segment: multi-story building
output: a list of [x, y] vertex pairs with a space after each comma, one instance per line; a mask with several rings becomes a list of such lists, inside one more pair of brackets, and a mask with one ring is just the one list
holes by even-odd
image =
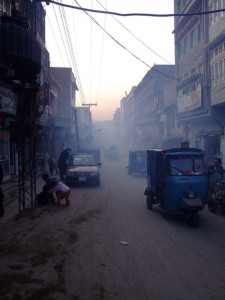
[[125, 145], [127, 146], [128, 150], [133, 150], [134, 148], [135, 141], [134, 140], [134, 102], [133, 91], [135, 90], [135, 86], [133, 86], [128, 94], [126, 94], [125, 98], [124, 96], [120, 102], [121, 114], [120, 112], [121, 122], [121, 135]]
[[[219, 140], [220, 144], [220, 151], [223, 157], [223, 165], [225, 162], [225, 138], [224, 140], [225, 118], [224, 112], [225, 110], [225, 78], [225, 36], [224, 32], [225, 24], [225, 11], [213, 13], [207, 16], [205, 21], [207, 30], [205, 45], [206, 57], [207, 63], [208, 63], [206, 76], [207, 80], [207, 85], [210, 86], [210, 92], [211, 116], [214, 121], [217, 125], [215, 130], [217, 140]], [[208, 10], [212, 11], [214, 10], [225, 9], [225, 2], [216, 0], [209, 0], [204, 2], [204, 10]]]
[[[123, 135], [133, 143], [133, 149], [161, 146], [166, 147], [178, 147], [181, 141], [188, 141], [191, 146], [206, 150], [206, 157], [208, 161], [218, 154], [225, 158], [225, 118], [224, 114], [225, 108], [225, 36], [224, 32], [225, 24], [225, 2], [218, 0], [174, 0], [174, 11], [176, 15], [174, 19], [175, 51], [175, 66], [161, 66], [157, 75], [155, 71], [160, 67], [155, 65], [132, 91], [121, 100]], [[170, 77], [174, 77], [174, 80], [163, 81], [163, 73], [166, 73], [166, 68], [170, 68]]]
[[134, 100], [134, 135], [135, 145], [134, 150], [142, 150], [146, 149], [150, 147], [160, 147], [162, 140], [162, 136], [165, 136], [165, 130], [163, 122], [165, 121], [163, 113], [165, 97], [168, 97], [164, 93], [165, 86], [169, 83], [175, 81], [174, 74], [174, 65], [154, 65], [148, 72], [134, 90], [133, 92]]
[[0, 110], [2, 125], [0, 136], [0, 161], [4, 171], [5, 179], [9, 178], [11, 174], [24, 171], [25, 165], [20, 163], [28, 160], [28, 164], [32, 163], [33, 143], [35, 132], [35, 119], [36, 103], [40, 82], [37, 77], [44, 66], [42, 61], [43, 51], [46, 51], [44, 47], [44, 38], [45, 32], [43, 26], [43, 21], [45, 13], [41, 3], [35, 2], [0, 0], [0, 7], [0, 92], [1, 106]]
[[54, 128], [55, 134], [55, 154], [58, 156], [63, 149], [69, 146], [74, 152], [77, 151], [79, 143], [78, 138], [77, 126], [76, 105], [76, 92], [78, 89], [74, 75], [71, 68], [50, 67], [52, 76], [57, 83], [59, 87], [57, 97], [57, 104], [55, 124]]
[[190, 14], [175, 17], [175, 27], [174, 31], [175, 37], [175, 60], [177, 80], [177, 118], [182, 122], [186, 137], [190, 141], [191, 145], [201, 148], [205, 150], [209, 159], [220, 151], [220, 138], [224, 133], [224, 119], [223, 115], [224, 99], [223, 95], [224, 87], [224, 58], [225, 54], [224, 45], [224, 35], [225, 15], [223, 11], [209, 14], [201, 14], [205, 11], [224, 9], [224, 1], [212, 0], [195, 0], [187, 1], [175, 0], [175, 13]]
[[121, 114], [123, 138], [130, 150], [144, 150], [148, 148], [159, 147], [163, 146], [166, 147], [180, 143], [183, 137], [183, 132], [179, 129], [179, 124], [176, 120], [176, 90], [175, 65], [154, 65], [147, 73], [142, 80], [137, 86], [132, 88], [129, 94], [121, 100]]

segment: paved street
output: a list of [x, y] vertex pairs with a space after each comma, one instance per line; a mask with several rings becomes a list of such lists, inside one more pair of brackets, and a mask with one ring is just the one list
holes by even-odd
[[22, 299], [43, 300], [95, 300], [99, 299], [110, 300], [212, 300], [225, 300], [225, 270], [224, 266], [225, 256], [224, 250], [225, 246], [225, 217], [223, 213], [213, 214], [208, 211], [207, 206], [200, 214], [199, 227], [195, 228], [188, 226], [183, 217], [167, 214], [157, 207], [150, 211], [146, 209], [144, 190], [146, 183], [145, 178], [128, 176], [125, 161], [103, 161], [101, 169], [101, 187], [73, 187], [71, 206], [67, 208], [63, 202], [60, 208], [52, 202], [38, 210], [39, 214], [32, 218], [24, 217], [17, 219], [9, 219], [7, 223], [1, 224], [0, 229], [1, 238], [0, 245], [1, 282], [0, 295], [0, 300]]

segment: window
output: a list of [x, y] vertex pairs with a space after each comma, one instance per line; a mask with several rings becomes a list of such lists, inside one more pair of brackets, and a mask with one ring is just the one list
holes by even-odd
[[181, 12], [181, 4], [180, 0], [178, 0], [176, 4], [176, 8], [178, 14], [179, 13]]
[[183, 45], [184, 54], [188, 52], [188, 37], [185, 37], [184, 40], [184, 47]]
[[211, 86], [214, 87], [216, 86], [225, 80], [224, 76], [225, 72], [225, 64], [224, 59], [222, 59], [215, 64], [211, 66]]
[[196, 43], [195, 38], [195, 30], [193, 29], [190, 34], [190, 48], [193, 48]]
[[179, 60], [183, 55], [184, 55], [198, 43], [202, 38], [202, 29], [201, 24], [199, 21], [184, 38], [177, 42], [177, 56]]
[[182, 54], [182, 49], [181, 42], [179, 42], [177, 46], [177, 55], [178, 59], [180, 59]]
[[203, 159], [196, 157], [191, 157], [186, 156], [188, 157], [167, 157], [165, 160], [164, 167], [164, 171], [166, 175], [186, 175], [184, 176], [191, 175], [203, 175], [205, 171], [205, 167]]
[[214, 69], [215, 69], [213, 65], [211, 68], [211, 86], [214, 87], [215, 85], [215, 76]]
[[221, 82], [224, 81], [224, 60], [221, 60], [219, 63], [219, 70], [220, 80]]
[[210, 51], [210, 60], [213, 59], [214, 55], [214, 51]]
[[[214, 0], [209, 7], [209, 10], [220, 10], [225, 8], [225, 0]], [[212, 14], [210, 14], [209, 18], [210, 16], [210, 26], [211, 26], [217, 22], [225, 13], [225, 12], [216, 12]]]
[[220, 64], [216, 63], [215, 68], [215, 76], [216, 84], [218, 84], [219, 74], [219, 65]]
[[201, 27], [200, 23], [198, 23], [196, 28], [197, 34], [197, 42], [200, 41], [202, 36]]

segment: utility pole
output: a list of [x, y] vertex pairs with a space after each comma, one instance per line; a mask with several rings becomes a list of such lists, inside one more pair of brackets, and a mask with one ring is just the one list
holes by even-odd
[[82, 104], [82, 106], [88, 106], [89, 108], [89, 141], [91, 145], [91, 118], [90, 107], [93, 106], [97, 106], [97, 103], [92, 104], [94, 103], [89, 103], [87, 104]]

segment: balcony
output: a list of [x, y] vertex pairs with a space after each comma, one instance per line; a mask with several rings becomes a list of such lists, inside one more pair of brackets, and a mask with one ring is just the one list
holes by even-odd
[[35, 38], [29, 30], [29, 29], [24, 26], [16, 20], [14, 18], [2, 16], [0, 19], [0, 67], [6, 70], [10, 70], [12, 74], [15, 74], [15, 79], [22, 79], [27, 78], [31, 80], [40, 72], [41, 68], [41, 47]]

